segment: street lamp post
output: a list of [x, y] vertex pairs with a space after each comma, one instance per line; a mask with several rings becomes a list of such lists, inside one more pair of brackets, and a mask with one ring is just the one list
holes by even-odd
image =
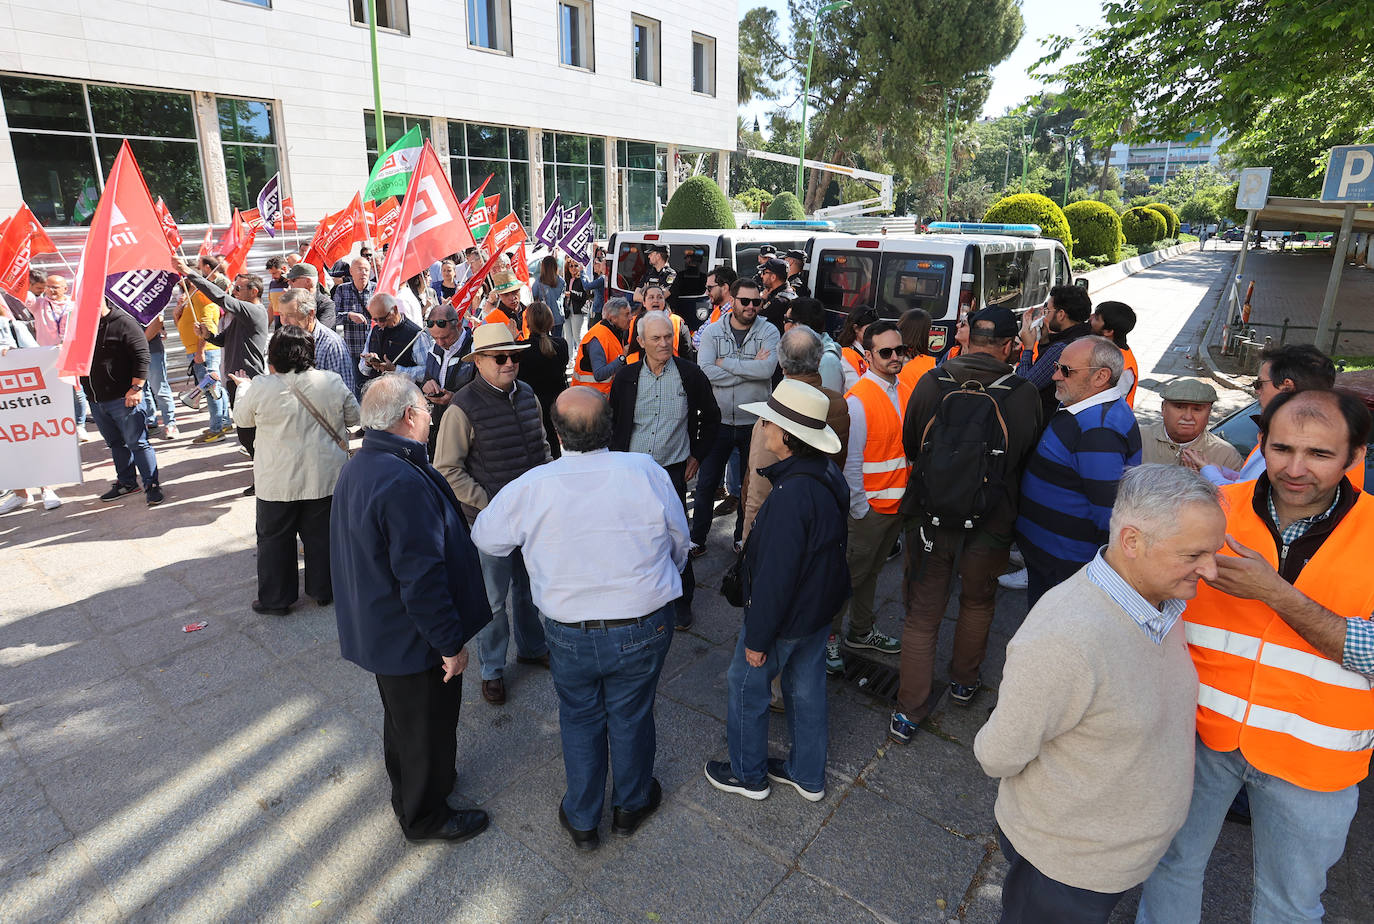
[[1062, 199], [1062, 206], [1067, 207], [1067, 199], [1071, 177], [1071, 136], [1066, 133], [1059, 133], [1052, 131], [1047, 131], [1048, 136], [1062, 139], [1064, 144], [1066, 168], [1065, 183]]
[[801, 136], [795, 188], [795, 195], [799, 202], [803, 202], [803, 177], [807, 131], [807, 110], [816, 36], [821, 14], [841, 9], [852, 5], [852, 0], [834, 0], [818, 8], [812, 22], [811, 39], [805, 81], [802, 98]]
[[1027, 176], [1030, 147], [1035, 135], [1038, 124], [1038, 117], [1033, 119], [1030, 132], [1021, 136], [1022, 145], [1023, 163], [1021, 182], [1019, 192], [1025, 192]]

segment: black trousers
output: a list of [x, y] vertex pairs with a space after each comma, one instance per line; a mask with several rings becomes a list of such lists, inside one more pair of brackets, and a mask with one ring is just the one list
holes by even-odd
[[329, 601], [333, 598], [330, 559], [330, 529], [332, 496], [317, 499], [279, 502], [256, 499], [258, 598], [264, 607], [286, 607], [295, 602], [300, 594], [297, 573], [297, 535], [304, 547], [305, 567], [305, 592], [317, 601]]
[[[236, 432], [240, 443], [251, 459], [255, 454], [255, 440], [256, 428], [242, 428], [236, 427]], [[235, 402], [237, 387], [233, 380], [228, 378], [228, 373], [235, 370], [223, 370], [231, 410]]]
[[[678, 616], [678, 622], [683, 622], [685, 617], [689, 619], [695, 590], [695, 580], [692, 560], [690, 556], [682, 573], [683, 595], [676, 602], [676, 612]], [[686, 513], [686, 493], [687, 487], [685, 475], [686, 460], [665, 467]]]
[[391, 803], [404, 833], [412, 837], [424, 837], [442, 826], [452, 813], [446, 802], [456, 783], [456, 731], [461, 703], [461, 675], [444, 684], [442, 664], [419, 673], [406, 675], [375, 675], [384, 709], [384, 751], [386, 768], [392, 785]]
[[1106, 924], [1114, 908], [1126, 893], [1101, 893], [1064, 884], [1048, 877], [1016, 852], [1005, 835], [998, 829], [998, 838], [1001, 849], [1010, 865], [1003, 887], [1001, 924], [1042, 924], [1047, 921], [1062, 924]]

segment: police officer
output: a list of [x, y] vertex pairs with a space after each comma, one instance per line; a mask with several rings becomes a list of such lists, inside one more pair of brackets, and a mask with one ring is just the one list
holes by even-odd
[[783, 319], [789, 302], [797, 296], [788, 285], [788, 265], [782, 260], [773, 256], [760, 267], [761, 290], [764, 294], [764, 305], [759, 313], [775, 325], [781, 333], [784, 325]]
[[758, 283], [761, 291], [764, 291], [762, 280], [762, 275], [765, 264], [771, 259], [775, 258], [777, 253], [776, 246], [769, 244], [764, 244], [760, 246], [757, 257], [757, 270], [753, 277], [756, 283]]
[[786, 262], [788, 266], [788, 285], [798, 298], [811, 298], [811, 293], [805, 282], [803, 271], [806, 259], [805, 251], [798, 249], [791, 249], [786, 252]]
[[646, 251], [651, 268], [645, 276], [636, 294], [636, 301], [643, 302], [643, 291], [650, 286], [660, 286], [666, 294], [670, 289], [677, 277], [677, 273], [668, 263], [669, 251], [667, 245], [655, 245], [650, 244]]

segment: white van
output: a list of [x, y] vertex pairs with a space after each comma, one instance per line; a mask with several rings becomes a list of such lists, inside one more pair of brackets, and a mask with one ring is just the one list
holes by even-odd
[[817, 227], [834, 227], [829, 223], [788, 222], [786, 227], [752, 230], [679, 230], [623, 231], [611, 234], [607, 246], [609, 297], [620, 296], [632, 299], [635, 289], [641, 285], [650, 268], [646, 252], [647, 245], [663, 245], [669, 248], [669, 264], [678, 274], [678, 309], [693, 331], [709, 316], [709, 301], [706, 296], [705, 276], [717, 266], [728, 265], [742, 276], [753, 276], [757, 270], [759, 249], [765, 244], [774, 245], [780, 257], [792, 249], [804, 250], [809, 240], [818, 233]]
[[970, 310], [1000, 304], [1018, 312], [1045, 304], [1051, 287], [1072, 283], [1069, 258], [1061, 242], [1040, 236], [1039, 226], [968, 223], [932, 223], [931, 233], [876, 236], [816, 235], [807, 245], [810, 287], [814, 296], [827, 307], [829, 328], [837, 332], [850, 309], [870, 305], [876, 307], [880, 317], [896, 320], [908, 308], [923, 308], [932, 316], [930, 350], [939, 354], [952, 345], [957, 320]]

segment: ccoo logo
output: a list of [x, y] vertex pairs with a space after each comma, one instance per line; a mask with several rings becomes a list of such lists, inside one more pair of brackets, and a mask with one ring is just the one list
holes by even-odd
[[33, 367], [0, 372], [0, 395], [7, 394], [45, 390], [45, 384], [41, 369], [37, 367]]

